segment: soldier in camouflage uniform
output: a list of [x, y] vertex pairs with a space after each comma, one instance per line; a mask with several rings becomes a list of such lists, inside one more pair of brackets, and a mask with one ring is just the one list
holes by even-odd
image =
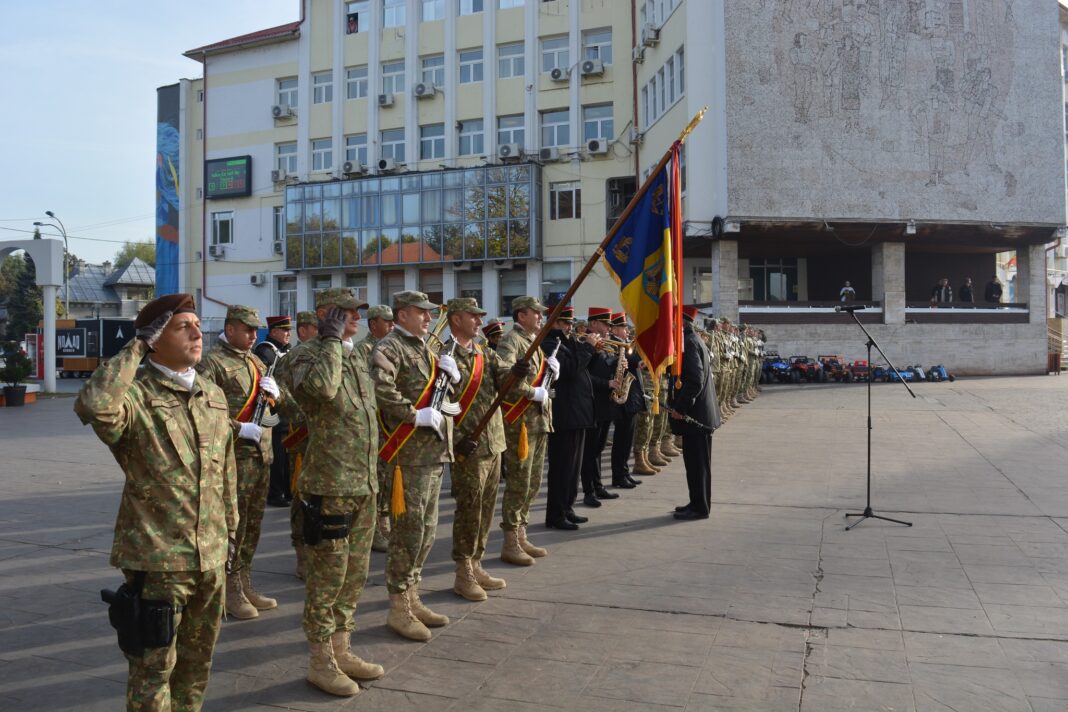
[[404, 494], [393, 492], [393, 498], [404, 496], [404, 512], [393, 511], [394, 520], [387, 554], [386, 581], [391, 603], [386, 625], [404, 638], [426, 641], [432, 636], [428, 628], [448, 625], [448, 617], [433, 612], [422, 603], [418, 591], [423, 566], [436, 536], [439, 497], [445, 463], [452, 461], [452, 417], [459, 407], [446, 401], [440, 410], [429, 406], [438, 375], [455, 385], [461, 378], [454, 358], [444, 354], [435, 357], [425, 342], [432, 310], [439, 309], [422, 292], [404, 291], [395, 294], [393, 305], [395, 328], [376, 345], [371, 356], [371, 370], [379, 412], [384, 431], [389, 434], [379, 453], [394, 467], [399, 468]]
[[128, 585], [140, 586], [143, 601], [164, 601], [177, 608], [173, 616], [175, 635], [168, 646], [145, 649], [142, 655], [128, 655], [127, 710], [200, 710], [224, 606], [224, 573], [228, 544], [237, 530], [237, 487], [232, 434], [224, 393], [211, 382], [197, 376], [193, 367], [201, 356], [202, 338], [191, 295], [174, 293], [149, 302], [134, 321], [138, 336], [92, 375], [75, 400], [74, 411], [111, 450], [126, 477], [116, 524], [110, 563], [122, 569]]
[[[652, 435], [653, 426], [656, 416], [652, 413], [653, 409], [649, 408], [635, 416], [635, 430], [633, 446], [634, 464], [634, 474], [649, 476], [659, 473], [660, 469], [656, 467], [649, 461], [648, 450]], [[639, 369], [640, 386], [645, 394], [652, 395], [652, 378], [643, 362]]]
[[[552, 431], [552, 413], [548, 403], [531, 403], [517, 404], [517, 408], [526, 410], [512, 423], [505, 421], [506, 447], [504, 457], [504, 468], [507, 472], [506, 488], [502, 498], [502, 528], [504, 532], [504, 543], [500, 559], [508, 563], [527, 566], [534, 564], [534, 559], [546, 556], [548, 551], [532, 544], [527, 537], [530, 507], [540, 488], [544, 468], [548, 433]], [[512, 299], [513, 328], [502, 337], [497, 351], [506, 365], [511, 366], [522, 360], [542, 325], [546, 308], [535, 296], [522, 296]], [[536, 387], [542, 383], [537, 374], [547, 369], [559, 374], [559, 362], [546, 356], [539, 347], [531, 360], [528, 374], [521, 383], [525, 387]], [[518, 454], [520, 439], [525, 430], [527, 444], [527, 458], [520, 460]], [[542, 369], [543, 359], [546, 368]]]
[[213, 347], [196, 366], [198, 373], [221, 388], [226, 395], [235, 439], [235, 453], [238, 471], [238, 501], [240, 521], [236, 537], [236, 549], [228, 564], [226, 608], [229, 615], [239, 619], [257, 618], [260, 610], [277, 608], [277, 601], [259, 593], [252, 585], [250, 566], [259, 540], [269, 481], [269, 469], [272, 459], [271, 429], [251, 422], [261, 390], [271, 399], [281, 399], [275, 380], [266, 376], [267, 366], [250, 350], [255, 342], [261, 322], [257, 309], [240, 305], [231, 305], [227, 311], [224, 329]]
[[[468, 601], [486, 601], [486, 591], [504, 589], [506, 582], [487, 573], [481, 565], [497, 500], [501, 455], [506, 447], [501, 409], [497, 408], [470, 453], [454, 462], [451, 473], [456, 502], [453, 530], [452, 558], [457, 564], [453, 591]], [[521, 380], [528, 374], [523, 365], [508, 368], [493, 349], [478, 345], [475, 340], [485, 312], [472, 297], [451, 299], [447, 306], [448, 322], [452, 337], [444, 346], [445, 354], [451, 351], [461, 373], [457, 397], [461, 410], [455, 419], [454, 440], [458, 443], [469, 435], [487, 412], [511, 371]], [[514, 396], [547, 399], [547, 391], [523, 386]]]
[[[388, 548], [388, 537], [390, 529], [389, 512], [389, 502], [391, 494], [392, 476], [387, 463], [379, 460], [377, 464], [378, 489], [378, 514], [372, 549], [379, 552], [386, 552]], [[368, 335], [357, 344], [357, 350], [367, 364], [368, 372], [371, 352], [376, 344], [391, 331], [394, 325], [394, 318], [392, 310], [388, 305], [376, 305], [368, 308], [367, 315]], [[380, 440], [384, 440], [385, 435], [380, 432]]]
[[374, 679], [382, 676], [383, 668], [353, 655], [350, 645], [356, 606], [367, 578], [376, 510], [377, 479], [374, 473], [378, 442], [370, 380], [351, 340], [358, 327], [360, 303], [347, 288], [330, 288], [315, 294], [320, 335], [296, 347], [287, 358], [286, 381], [306, 418], [310, 439], [307, 458], [297, 484], [304, 508], [306, 572], [306, 593], [302, 627], [310, 645], [309, 682], [332, 695], [349, 696], [359, 693], [359, 687], [349, 678]]

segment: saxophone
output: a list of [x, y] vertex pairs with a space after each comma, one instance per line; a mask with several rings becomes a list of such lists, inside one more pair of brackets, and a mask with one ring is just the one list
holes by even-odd
[[628, 356], [630, 352], [629, 348], [619, 345], [617, 352], [617, 361], [614, 379], [619, 383], [618, 387], [611, 392], [611, 398], [614, 403], [621, 405], [626, 403], [629, 396], [629, 392], [634, 381], [634, 376], [628, 370]]

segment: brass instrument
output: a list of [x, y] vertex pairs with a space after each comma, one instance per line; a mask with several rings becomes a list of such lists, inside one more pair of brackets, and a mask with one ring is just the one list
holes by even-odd
[[[604, 350], [608, 347], [614, 347], [628, 349], [632, 348], [633, 342], [622, 341], [605, 337], [600, 339], [596, 347], [599, 350]], [[583, 334], [575, 337], [576, 341], [583, 343], [589, 343], [588, 334]]]
[[628, 358], [630, 351], [629, 344], [623, 345], [626, 342], [615, 342], [617, 345], [617, 358], [616, 369], [614, 379], [619, 385], [611, 391], [611, 398], [613, 402], [619, 405], [625, 404], [628, 399], [630, 389], [633, 384], [635, 379], [628, 369], [629, 365]]
[[447, 315], [447, 311], [443, 305], [440, 309], [440, 314], [437, 321], [429, 332], [426, 339], [428, 348], [433, 352], [438, 353], [444, 348], [445, 343], [441, 336], [448, 322]]

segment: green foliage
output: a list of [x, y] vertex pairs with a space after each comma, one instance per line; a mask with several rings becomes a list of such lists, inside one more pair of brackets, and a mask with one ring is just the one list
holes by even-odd
[[126, 242], [115, 256], [114, 261], [114, 265], [115, 269], [120, 269], [130, 263], [135, 257], [140, 259], [154, 268], [156, 263], [156, 251], [154, 242]]
[[35, 332], [43, 313], [43, 300], [41, 290], [36, 284], [36, 270], [32, 261], [26, 253], [12, 257], [23, 264], [17, 268], [13, 286], [5, 296], [8, 313], [6, 333], [8, 339], [21, 341], [25, 334]]
[[11, 341], [4, 344], [3, 349], [4, 366], [0, 368], [0, 381], [12, 387], [21, 383], [32, 373], [32, 363], [27, 355], [20, 350], [15, 342]]

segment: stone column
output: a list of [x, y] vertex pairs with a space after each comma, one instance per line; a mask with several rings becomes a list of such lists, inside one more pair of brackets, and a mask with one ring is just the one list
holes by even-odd
[[727, 317], [733, 322], [737, 322], [739, 317], [738, 290], [738, 249], [737, 240], [720, 238], [712, 243], [711, 258], [712, 274], [713, 313], [717, 317]]
[[882, 303], [884, 324], [905, 324], [906, 293], [905, 280], [905, 244], [901, 242], [885, 242], [876, 244], [872, 248], [872, 299]]
[[43, 354], [37, 355], [44, 358], [44, 391], [53, 394], [56, 390], [56, 368], [57, 364], [56, 351], [57, 346], [56, 335], [56, 311], [57, 287], [52, 285], [43, 285], [42, 289], [43, 297], [43, 318], [44, 324], [42, 346]]
[[1015, 302], [1024, 302], [1028, 304], [1029, 324], [1046, 323], [1046, 268], [1045, 261], [1046, 253], [1043, 245], [1031, 245], [1022, 247], [1016, 250], [1017, 268]]

